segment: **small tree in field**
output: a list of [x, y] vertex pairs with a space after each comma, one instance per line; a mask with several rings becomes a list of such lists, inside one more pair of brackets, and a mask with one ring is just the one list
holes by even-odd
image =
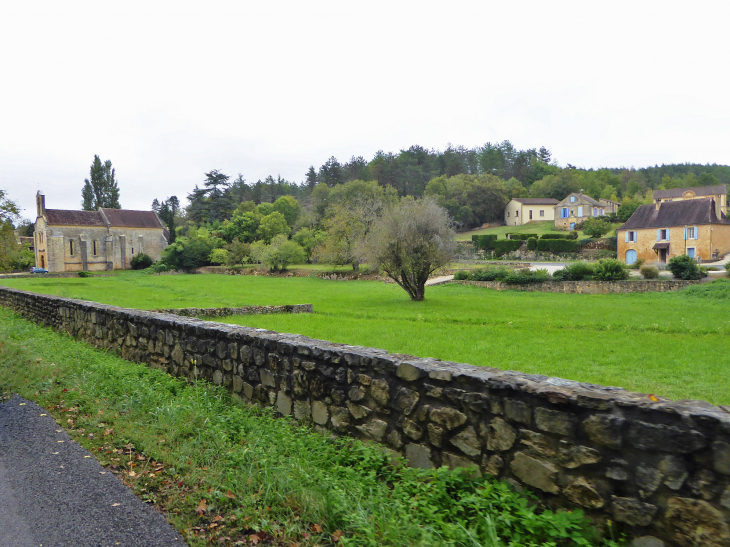
[[374, 267], [380, 267], [392, 279], [407, 292], [413, 301], [423, 301], [425, 294], [425, 284], [430, 274], [450, 262], [455, 251], [455, 235], [448, 213], [431, 199], [427, 198], [422, 200], [405, 199], [398, 204], [385, 210], [381, 218], [375, 222], [369, 236], [358, 246], [362, 260]]

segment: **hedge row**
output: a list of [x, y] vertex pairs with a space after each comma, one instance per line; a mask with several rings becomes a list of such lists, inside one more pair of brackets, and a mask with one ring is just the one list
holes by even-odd
[[[538, 251], [546, 251], [555, 254], [570, 252], [579, 252], [582, 244], [578, 241], [574, 241], [562, 239], [548, 239], [546, 240], [542, 239], [540, 240], [536, 240], [535, 247]], [[528, 241], [528, 249], [530, 249], [530, 245]]]
[[553, 233], [543, 234], [539, 239], [546, 240], [561, 240], [565, 239], [570, 240], [574, 240], [578, 238], [578, 232], [573, 231], [566, 233]]
[[513, 240], [520, 240], [525, 241], [529, 239], [530, 238], [535, 238], [539, 237], [538, 234], [524, 233], [516, 233], [512, 234], [506, 234], [506, 238]]

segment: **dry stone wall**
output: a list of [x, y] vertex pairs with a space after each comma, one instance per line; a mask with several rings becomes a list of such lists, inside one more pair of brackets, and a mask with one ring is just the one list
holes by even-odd
[[505, 283], [496, 281], [478, 281], [460, 280], [455, 282], [468, 285], [472, 285], [497, 290], [512, 290], [528, 292], [572, 293], [583, 294], [617, 294], [676, 291], [702, 282], [690, 280], [636, 280], [614, 281], [547, 281], [522, 285]]
[[313, 306], [310, 304], [302, 304], [298, 305], [270, 306], [221, 307], [219, 308], [181, 308], [152, 310], [153, 312], [171, 314], [188, 317], [224, 317], [234, 315], [247, 315], [280, 314], [313, 313]]
[[619, 389], [494, 369], [388, 353], [382, 350], [330, 343], [301, 336], [209, 322], [167, 314], [139, 311], [1, 288], [0, 303], [31, 320], [59, 329], [87, 342], [191, 380], [202, 378], [230, 389], [235, 396], [254, 404], [273, 407], [283, 415], [290, 415], [321, 430], [377, 442], [406, 457], [416, 467], [476, 465], [478, 470], [536, 491], [551, 507], [582, 508], [598, 522], [610, 519], [616, 527], [638, 538], [636, 545], [665, 545], [721, 547], [730, 545], [730, 409], [698, 401], [673, 402]]

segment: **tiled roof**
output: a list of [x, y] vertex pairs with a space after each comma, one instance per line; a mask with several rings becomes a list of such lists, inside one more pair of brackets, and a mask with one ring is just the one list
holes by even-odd
[[622, 225], [618, 230], [653, 228], [664, 228], [676, 226], [715, 224], [730, 224], [723, 214], [719, 219], [715, 213], [714, 199], [709, 198], [668, 202], [661, 203], [658, 211], [655, 204], [643, 205], [637, 209], [627, 222]]
[[571, 193], [563, 199], [560, 203], [566, 202], [566, 206], [569, 202], [570, 196], [575, 196], [579, 199], [581, 199], [591, 205], [596, 206], [603, 206], [599, 202], [588, 196], [578, 193]]
[[65, 225], [88, 226], [107, 226], [98, 211], [59, 210], [47, 209], [45, 211], [46, 218], [49, 225]]
[[685, 192], [692, 191], [697, 196], [710, 196], [722, 194], [727, 194], [727, 189], [726, 185], [717, 185], [711, 186], [686, 188], [682, 188], [663, 190], [653, 190], [653, 199], [660, 199], [677, 198], [682, 197]]
[[159, 228], [164, 228], [154, 211], [139, 211], [119, 209], [113, 209], [103, 208], [102, 212], [109, 222], [110, 226], [115, 227]]
[[551, 198], [515, 198], [512, 200], [518, 202], [524, 205], [554, 205], [558, 203], [558, 200]]

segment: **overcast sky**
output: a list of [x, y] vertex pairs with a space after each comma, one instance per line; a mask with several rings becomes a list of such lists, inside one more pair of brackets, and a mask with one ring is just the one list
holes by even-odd
[[356, 154], [370, 160], [378, 149], [397, 152], [414, 144], [443, 150], [448, 143], [470, 147], [508, 139], [518, 148], [548, 147], [559, 163], [584, 167], [641, 166], [675, 162], [730, 163], [729, 1], [456, 1], [194, 1], [94, 2], [4, 0], [0, 5], [0, 187], [35, 220], [35, 191], [44, 191], [48, 208], [80, 209], [82, 184], [95, 154], [114, 163], [124, 209], [149, 209], [153, 198], [185, 197], [211, 168], [254, 182], [271, 174], [301, 183], [310, 164], [318, 168], [333, 154], [343, 163]]

